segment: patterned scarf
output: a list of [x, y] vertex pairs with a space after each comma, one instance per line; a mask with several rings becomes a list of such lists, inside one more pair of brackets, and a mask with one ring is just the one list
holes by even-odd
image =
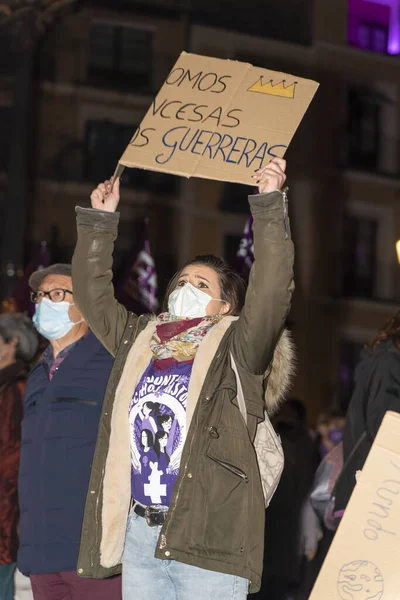
[[210, 316], [195, 318], [185, 318], [173, 316], [169, 313], [163, 313], [158, 316], [156, 330], [150, 342], [150, 346], [153, 353], [153, 360], [159, 360], [172, 359], [176, 361], [192, 361], [202, 340], [214, 324], [218, 323], [223, 317], [222, 315]]

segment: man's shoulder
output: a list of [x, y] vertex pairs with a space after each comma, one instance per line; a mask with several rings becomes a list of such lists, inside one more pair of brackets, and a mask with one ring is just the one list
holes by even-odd
[[104, 346], [101, 342], [90, 329], [82, 341], [85, 345], [86, 349], [89, 345], [92, 349], [94, 355], [99, 353], [103, 355], [113, 361], [114, 359], [108, 350]]

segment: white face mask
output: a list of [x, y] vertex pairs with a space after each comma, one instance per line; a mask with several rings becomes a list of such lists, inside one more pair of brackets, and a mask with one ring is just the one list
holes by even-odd
[[222, 302], [226, 302], [220, 299], [213, 299], [208, 294], [197, 288], [188, 282], [171, 293], [168, 300], [168, 309], [171, 315], [181, 317], [192, 318], [207, 316], [206, 309], [211, 300], [216, 300]]

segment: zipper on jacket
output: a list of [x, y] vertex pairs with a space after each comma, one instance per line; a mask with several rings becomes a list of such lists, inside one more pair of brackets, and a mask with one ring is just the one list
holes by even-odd
[[239, 477], [244, 480], [247, 484], [249, 481], [249, 479], [246, 473], [241, 469], [225, 461], [220, 460], [210, 456], [208, 453], [207, 456], [210, 460], [221, 466], [233, 474]]
[[290, 238], [288, 223], [288, 197], [287, 195], [288, 189], [287, 187], [282, 190], [283, 206], [284, 232], [285, 230], [285, 240], [291, 239]]
[[[164, 534], [160, 535], [160, 540], [159, 549], [164, 549], [167, 544], [167, 533], [170, 523], [172, 517], [176, 509], [177, 503], [179, 498], [182, 485], [185, 479], [189, 461], [190, 461], [194, 441], [196, 437], [198, 429], [199, 421], [199, 411], [197, 410], [196, 424], [196, 428], [191, 441], [189, 451], [189, 455], [184, 467], [184, 471], [177, 491], [172, 510], [168, 511], [168, 519], [165, 530]], [[209, 402], [213, 399], [216, 394], [223, 389], [232, 389], [230, 388], [221, 388], [216, 390], [209, 400]]]
[[102, 470], [102, 473], [100, 481], [99, 490], [97, 494], [95, 508], [95, 531], [96, 533], [95, 538], [95, 542], [92, 548], [91, 553], [91, 567], [94, 568], [94, 566], [93, 553], [98, 544], [99, 536], [98, 534], [99, 530], [99, 520], [98, 513], [100, 498], [100, 490], [102, 490], [103, 481], [105, 472], [105, 465]]
[[[191, 454], [194, 440], [197, 434], [195, 433], [192, 438], [189, 450], [189, 455], [184, 467], [184, 471], [178, 488], [173, 507], [166, 526], [165, 533], [160, 537], [161, 541], [158, 548], [162, 549], [165, 548], [167, 544], [167, 533], [169, 526], [171, 518], [175, 511], [178, 499], [179, 499], [181, 488], [186, 475], [188, 464]], [[198, 412], [197, 410], [196, 427], [196, 432], [198, 428]]]
[[[94, 563], [93, 554], [99, 543], [99, 515], [100, 493], [103, 497], [103, 484], [105, 473], [105, 464], [102, 469], [95, 506], [95, 542], [92, 547], [90, 554], [91, 567], [94, 568], [95, 567]], [[135, 331], [133, 339], [133, 344], [136, 339], [141, 318], [140, 315], [137, 320], [136, 325]], [[129, 315], [121, 339], [120, 348], [125, 335], [125, 333], [129, 325]], [[114, 398], [111, 409], [114, 410], [115, 392], [114, 394]], [[118, 355], [118, 350], [115, 358], [114, 365], [116, 363]], [[96, 455], [93, 460], [93, 464], [97, 458]]]

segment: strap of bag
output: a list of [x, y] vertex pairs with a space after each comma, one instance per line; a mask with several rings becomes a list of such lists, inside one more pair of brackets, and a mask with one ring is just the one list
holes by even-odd
[[[369, 397], [367, 397], [367, 401], [364, 400], [362, 403], [362, 411], [364, 422], [364, 429], [343, 465], [343, 466], [338, 476], [331, 494], [331, 498], [335, 499], [336, 495], [336, 491], [338, 487], [346, 473], [346, 471], [352, 460], [354, 456], [365, 439], [366, 439], [372, 444], [374, 439], [368, 430], [368, 419], [367, 412], [368, 414]], [[343, 516], [344, 510], [334, 513], [337, 518]]]
[[230, 353], [231, 361], [231, 365], [236, 377], [237, 391], [237, 396], [239, 408], [246, 425], [247, 427], [247, 411], [244, 396], [243, 390], [238, 371], [237, 366], [233, 357], [232, 353]]

